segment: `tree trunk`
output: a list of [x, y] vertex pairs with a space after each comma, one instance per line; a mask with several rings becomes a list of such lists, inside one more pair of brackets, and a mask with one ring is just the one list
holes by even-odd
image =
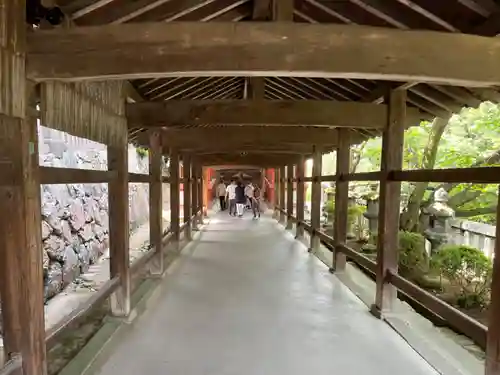
[[[402, 230], [413, 231], [417, 228], [419, 221], [420, 208], [424, 195], [429, 183], [427, 182], [416, 182], [409, 198], [406, 210], [402, 213], [400, 225]], [[421, 164], [418, 169], [433, 169], [436, 159], [438, 147], [443, 134], [448, 122], [449, 118], [435, 118], [433, 122], [428, 141], [424, 150]]]

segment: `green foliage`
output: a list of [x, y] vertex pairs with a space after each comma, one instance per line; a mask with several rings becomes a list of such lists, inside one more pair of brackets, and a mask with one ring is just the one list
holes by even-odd
[[492, 267], [492, 263], [480, 249], [462, 245], [445, 245], [438, 250], [431, 260], [432, 267], [440, 272], [442, 276], [446, 277], [455, 289], [454, 292], [458, 306], [466, 308], [485, 307], [489, 299], [491, 285]]
[[419, 276], [426, 272], [428, 267], [427, 254], [425, 250], [425, 239], [421, 234], [412, 232], [400, 231], [399, 234], [399, 272], [403, 275], [411, 278]]
[[136, 150], [137, 154], [141, 159], [147, 157], [148, 155], [148, 150], [145, 148], [141, 147], [137, 147]]
[[[434, 164], [434, 169], [447, 168], [459, 168], [500, 165], [500, 105], [489, 102], [484, 102], [477, 108], [465, 108], [459, 113], [451, 117], [440, 140]], [[435, 188], [442, 185], [450, 194], [450, 206], [456, 210], [457, 216], [483, 222], [494, 223], [494, 215], [497, 199], [497, 186], [492, 184], [435, 184], [428, 184]], [[422, 122], [419, 126], [411, 127], [405, 131], [403, 169], [422, 169], [424, 151], [432, 138], [432, 122]], [[360, 149], [360, 160], [356, 171], [360, 172], [376, 171], [380, 169], [382, 142], [381, 137], [367, 140]], [[414, 191], [415, 184], [402, 182], [402, 194], [408, 196]], [[424, 196], [424, 205], [426, 204], [430, 194], [426, 192]]]

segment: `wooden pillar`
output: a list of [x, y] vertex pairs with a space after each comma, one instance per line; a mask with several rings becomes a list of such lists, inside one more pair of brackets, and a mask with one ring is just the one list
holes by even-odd
[[161, 135], [160, 131], [152, 131], [150, 135], [149, 166], [150, 183], [149, 184], [149, 213], [150, 221], [149, 225], [150, 231], [150, 243], [156, 254], [150, 263], [150, 273], [154, 275], [161, 275], [164, 269], [163, 260], [163, 248], [162, 244], [163, 232], [163, 211], [162, 207], [163, 203], [162, 192], [162, 152]]
[[280, 201], [280, 185], [281, 185], [280, 181], [281, 177], [280, 175], [280, 171], [278, 168], [274, 169], [275, 183], [275, 191], [273, 205], [274, 215], [273, 213], [273, 218], [278, 220], [279, 221], [280, 214], [279, 210], [276, 209], [276, 207], [279, 207]]
[[180, 237], [180, 195], [179, 166], [179, 155], [176, 149], [171, 149], [170, 152], [170, 212], [171, 210], [170, 219], [170, 227], [176, 241], [179, 241]]
[[108, 146], [108, 170], [116, 172], [116, 176], [114, 180], [109, 183], [109, 229], [110, 251], [110, 277], [113, 278], [117, 276], [120, 278], [120, 286], [116, 292], [111, 296], [111, 311], [114, 316], [124, 317], [129, 315], [130, 311], [130, 292], [129, 243], [129, 216], [128, 173], [128, 146], [126, 129], [123, 129], [124, 133], [116, 145]]
[[190, 220], [192, 211], [191, 206], [192, 201], [191, 194], [191, 184], [192, 180], [191, 169], [191, 156], [187, 154], [183, 154], [183, 159], [182, 157], [183, 165], [183, 180], [184, 210], [183, 214], [184, 218], [185, 227], [184, 232], [186, 240], [191, 240], [192, 236], [191, 229], [191, 224]]
[[[191, 196], [191, 215], [197, 215], [198, 209], [198, 188], [199, 184], [198, 167], [198, 162], [194, 157], [192, 160], [192, 173]], [[192, 224], [192, 230], [197, 232], [198, 228], [198, 218], [196, 217]]]
[[[286, 205], [285, 201], [286, 195], [285, 197], [286, 177], [286, 170], [284, 166], [283, 166], [279, 168], [280, 174], [280, 183], [279, 202], [279, 206], [281, 210], [283, 210], [286, 208], [285, 203]], [[279, 216], [279, 220], [280, 224], [285, 222], [285, 214], [281, 211], [280, 210]]]
[[[26, 97], [33, 93], [34, 85], [24, 80], [24, 55], [20, 49], [25, 36], [24, 9], [19, 2], [8, 0], [0, 0], [0, 19], [6, 20], [6, 28], [13, 40], [7, 39], [8, 45], [3, 45], [2, 30], [0, 27], [0, 60], [9, 62], [0, 67], [0, 74], [17, 84], [12, 87], [0, 85], [0, 93], [3, 97], [0, 101], [0, 193], [0, 209], [3, 214], [0, 217], [0, 291], [2, 303], [2, 321], [4, 350], [7, 360], [19, 352], [23, 358], [23, 375], [47, 375], [45, 338], [43, 269], [42, 261], [40, 180], [38, 162], [38, 143], [36, 119], [26, 116], [28, 110]], [[10, 16], [2, 18], [4, 12]]]
[[[346, 256], [342, 252], [340, 245], [345, 244], [347, 239], [348, 205], [348, 181], [337, 178], [336, 182], [335, 197], [335, 206], [334, 229], [333, 227], [335, 248], [333, 255], [333, 259], [331, 272], [338, 271], [344, 271], [346, 264]], [[350, 134], [348, 129], [338, 129], [338, 142], [336, 160], [336, 171], [337, 177], [341, 176], [349, 173], [350, 163]]]
[[305, 163], [304, 156], [301, 156], [297, 164], [296, 169], [296, 184], [297, 188], [296, 209], [296, 215], [297, 219], [296, 230], [296, 238], [299, 239], [303, 238], [304, 232], [304, 227], [298, 223], [304, 220], [304, 202], [305, 196], [304, 175]]
[[320, 148], [315, 146], [313, 152], [312, 182], [311, 191], [311, 225], [313, 233], [311, 233], [310, 240], [310, 246], [309, 251], [311, 252], [316, 251], [319, 247], [320, 242], [318, 237], [314, 233], [314, 231], [318, 231], [320, 229], [321, 201], [321, 180], [320, 180], [322, 172], [322, 152]]
[[290, 219], [293, 215], [293, 193], [294, 193], [293, 189], [294, 169], [294, 165], [290, 163], [287, 167], [287, 216], [286, 229], [292, 229], [293, 227], [293, 221]]
[[500, 319], [497, 318], [500, 316], [500, 193], [497, 205], [497, 213], [496, 217], [497, 221], [496, 232], [494, 257], [493, 262], [493, 271], [491, 289], [491, 300], [489, 308], [489, 315], [486, 352], [485, 369], [485, 375], [500, 375]]
[[199, 178], [198, 189], [198, 209], [200, 213], [199, 215], [198, 222], [199, 225], [203, 225], [203, 220], [204, 212], [203, 207], [204, 185], [204, 170], [201, 164], [202, 163], [198, 164], [198, 174]]
[[203, 173], [203, 214], [205, 217], [208, 216], [208, 211], [209, 195], [209, 191], [208, 186], [209, 188], [210, 174], [210, 168], [204, 168]]
[[404, 134], [406, 111], [406, 91], [402, 89], [391, 90], [388, 100], [388, 124], [383, 134], [381, 164], [382, 175], [380, 184], [379, 221], [377, 251], [376, 294], [376, 299], [371, 311], [375, 316], [380, 317], [385, 311], [389, 311], [393, 302], [397, 297], [396, 289], [391, 284], [387, 283], [387, 271], [397, 272], [398, 266], [398, 241], [400, 206], [400, 196], [401, 182], [389, 181], [389, 174], [391, 170], [397, 170], [402, 169]]

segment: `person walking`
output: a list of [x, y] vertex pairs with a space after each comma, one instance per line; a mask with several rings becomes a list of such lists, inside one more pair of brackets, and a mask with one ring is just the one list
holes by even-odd
[[245, 196], [247, 197], [246, 206], [247, 209], [251, 209], [252, 208], [253, 190], [254, 190], [253, 186], [251, 182], [249, 182], [245, 187]]
[[239, 217], [243, 217], [244, 210], [247, 199], [246, 195], [245, 194], [245, 188], [241, 182], [242, 181], [238, 181], [235, 189], [236, 203], [236, 207], [237, 213]]
[[227, 200], [229, 205], [229, 215], [233, 215], [236, 216], [236, 184], [234, 180], [232, 180], [230, 185], [227, 186], [226, 191]]
[[223, 179], [221, 178], [219, 183], [217, 186], [217, 192], [219, 200], [220, 206], [220, 210], [223, 211], [227, 208], [226, 199], [226, 194], [227, 196], [226, 190], [226, 186], [224, 183]]
[[252, 205], [252, 210], [254, 217], [254, 219], [259, 218], [261, 217], [260, 206], [261, 191], [259, 187], [255, 186], [253, 190]]

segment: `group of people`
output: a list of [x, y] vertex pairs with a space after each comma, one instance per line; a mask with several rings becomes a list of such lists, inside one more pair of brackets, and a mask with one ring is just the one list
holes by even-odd
[[226, 186], [223, 180], [221, 179], [217, 187], [217, 191], [219, 199], [221, 211], [229, 208], [229, 215], [234, 216], [242, 217], [246, 209], [251, 209], [253, 214], [254, 219], [260, 218], [260, 191], [259, 187], [251, 182], [244, 184], [240, 179], [236, 180], [231, 180], [230, 184]]

